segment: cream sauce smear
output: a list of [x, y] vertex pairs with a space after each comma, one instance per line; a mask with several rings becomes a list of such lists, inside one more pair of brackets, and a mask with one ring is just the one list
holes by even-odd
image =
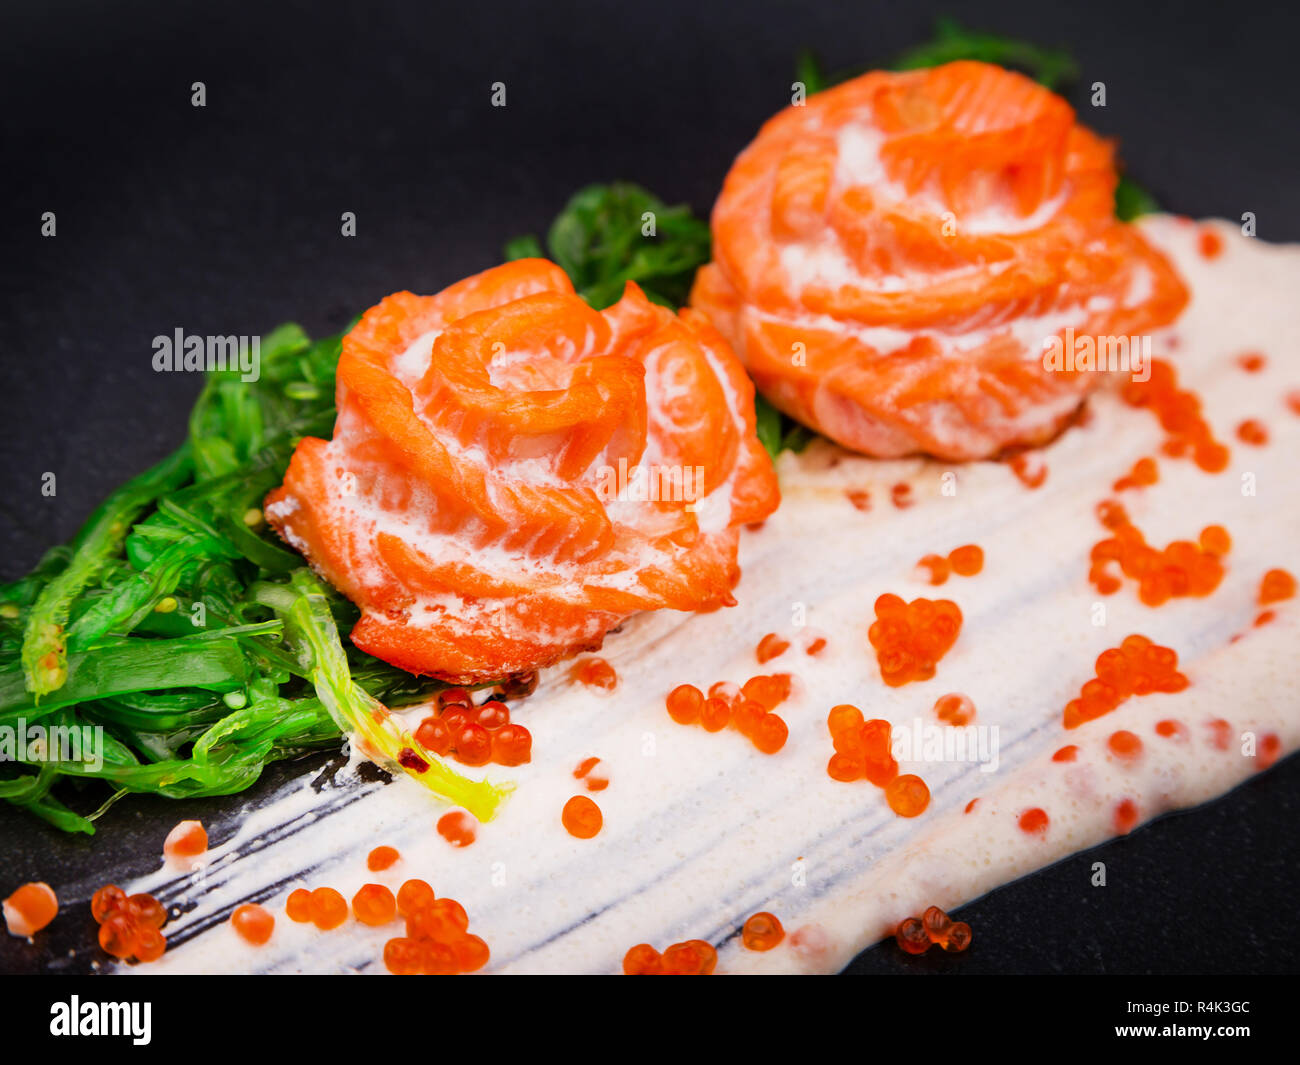
[[[1195, 294], [1186, 314], [1153, 344], [1200, 396], [1216, 436], [1232, 446], [1231, 466], [1216, 476], [1160, 454], [1157, 421], [1106, 391], [1090, 400], [1091, 416], [1040, 453], [1050, 471], [1043, 487], [1029, 491], [1005, 464], [866, 460], [821, 443], [779, 462], [784, 503], [763, 528], [743, 534], [738, 607], [696, 617], [666, 612], [635, 616], [601, 650], [621, 679], [611, 695], [573, 683], [563, 663], [512, 713], [534, 733], [533, 763], [487, 773], [517, 783], [516, 793], [471, 847], [452, 848], [433, 829], [443, 811], [409, 780], [383, 786], [342, 771], [328, 785], [304, 780], [208, 829], [216, 844], [205, 867], [189, 875], [166, 869], [124, 887], [153, 892], [178, 915], [168, 924], [169, 951], [146, 972], [383, 972], [382, 943], [402, 928], [369, 929], [353, 921], [330, 933], [288, 921], [282, 904], [294, 887], [331, 885], [349, 897], [366, 881], [396, 886], [416, 875], [462, 903], [493, 953], [487, 972], [618, 972], [628, 947], [703, 938], [719, 946], [718, 972], [832, 972], [930, 903], [952, 909], [1018, 877], [1115, 836], [1115, 804], [1131, 799], [1141, 821], [1221, 795], [1260, 768], [1240, 747], [1243, 733], [1276, 734], [1284, 756], [1300, 745], [1299, 600], [1276, 604], [1276, 621], [1254, 629], [1259, 579], [1273, 566], [1300, 573], [1299, 419], [1283, 398], [1300, 384], [1300, 246], [1277, 247], [1239, 236], [1231, 225], [1153, 217], [1142, 228], [1170, 254]], [[950, 691], [971, 696], [980, 726], [997, 726], [997, 762], [903, 761], [900, 771], [920, 774], [933, 792], [930, 807], [914, 820], [895, 816], [877, 787], [829, 779], [828, 708], [848, 701], [902, 729], [919, 719], [934, 725], [934, 699]], [[1150, 542], [1160, 545], [1221, 522], [1234, 539], [1223, 584], [1209, 597], [1143, 607], [1131, 583], [1103, 600], [1087, 581], [1089, 547], [1105, 534], [1092, 509], [1141, 455], [1159, 456], [1160, 482], [1120, 497]], [[780, 708], [791, 736], [777, 756], [763, 756], [739, 733], [678, 726], [666, 714], [663, 696], [677, 683], [710, 684], [782, 670], [799, 677], [794, 696]], [[929, 682], [886, 688], [865, 635], [882, 592], [954, 599], [966, 618], [957, 641]], [[1183, 693], [1132, 698], [1109, 715], [1066, 732], [1061, 710], [1091, 676], [1096, 655], [1135, 631], [1176, 650], [1191, 684]], [[572, 769], [590, 755], [602, 759], [604, 829], [591, 841], [571, 838], [559, 821], [565, 799], [585, 792]], [[919, 556], [968, 543], [984, 548], [984, 571], [931, 589], [913, 570]], [[227, 924], [233, 906], [252, 898], [276, 913], [276, 931], [266, 947], [247, 946]], [[735, 933], [756, 910], [775, 912], [789, 934], [772, 952], [747, 952]], [[1117, 728], [1137, 733], [1144, 751], [1132, 762], [1109, 754], [1105, 740]], [[1270, 444], [1252, 448], [1235, 439], [1234, 426], [1250, 416], [1268, 425]], [[793, 639], [789, 651], [760, 667], [753, 648], [768, 631]], [[397, 847], [404, 858], [384, 874], [367, 872], [364, 858], [379, 843]], [[1017, 826], [1020, 813], [1033, 806], [1049, 813], [1047, 832], [1029, 836]], [[1223, 238], [1223, 253], [1209, 261], [1197, 249], [1207, 225]], [[1235, 359], [1255, 349], [1269, 358], [1262, 373], [1246, 374]], [[1158, 737], [1154, 723], [1168, 717], [1184, 723], [1184, 739]], [[889, 488], [910, 481], [914, 506], [895, 508]], [[848, 502], [846, 491], [869, 491], [873, 505], [865, 513]], [[1053, 762], [1051, 754], [1069, 743], [1080, 747], [1074, 763]], [[1231, 741], [1221, 749], [1211, 720], [1228, 721]], [[802, 648], [820, 634], [827, 648], [812, 658]]]

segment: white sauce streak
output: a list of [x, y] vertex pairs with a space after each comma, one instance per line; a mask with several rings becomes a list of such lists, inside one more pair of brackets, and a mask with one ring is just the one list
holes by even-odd
[[[1153, 543], [1194, 536], [1204, 524], [1222, 522], [1234, 538], [1226, 578], [1213, 596], [1145, 608], [1130, 585], [1106, 600], [1108, 623], [1095, 628], [1089, 615], [1097, 596], [1086, 580], [1088, 549], [1102, 534], [1092, 508], [1139, 456], [1159, 453], [1156, 420], [1106, 394], [1093, 399], [1091, 424], [1071, 430], [1043, 453], [1051, 473], [1041, 490], [1027, 491], [1004, 464], [957, 465], [957, 495], [940, 495], [941, 464], [923, 461], [872, 462], [820, 446], [779, 463], [785, 503], [761, 531], [743, 537], [740, 607], [697, 617], [664, 612], [636, 617], [602, 651], [622, 678], [612, 699], [570, 684], [561, 665], [515, 714], [535, 736], [533, 765], [489, 772], [517, 782], [519, 791], [471, 847], [453, 850], [433, 830], [440, 812], [414, 784], [364, 785], [351, 778], [316, 795], [304, 780], [262, 807], [208, 828], [216, 844], [209, 867], [192, 879], [164, 871], [128, 886], [190, 909], [166, 927], [173, 946], [148, 972], [382, 970], [382, 944], [401, 928], [369, 929], [353, 922], [329, 934], [287, 920], [282, 903], [292, 887], [330, 885], [350, 896], [362, 883], [420, 877], [463, 903], [492, 951], [491, 972], [617, 971], [629, 946], [701, 938], [722, 942], [718, 971], [831, 971], [930, 903], [950, 908], [1111, 836], [1114, 803], [1131, 796], [1145, 819], [1219, 795], [1256, 771], [1236, 739], [1245, 730], [1277, 732], [1286, 753], [1300, 745], [1300, 706], [1295, 699], [1300, 601], [1279, 604], [1275, 623], [1252, 630], [1259, 578], [1274, 565], [1300, 572], [1300, 502], [1294, 467], [1300, 424], [1281, 398], [1300, 383], [1295, 337], [1300, 334], [1300, 247], [1272, 248], [1216, 223], [1226, 249], [1213, 263], [1198, 257], [1195, 226], [1159, 217], [1143, 227], [1173, 258], [1195, 291], [1172, 356], [1182, 380], [1200, 392], [1217, 435], [1232, 445], [1232, 465], [1216, 477], [1162, 456], [1157, 486], [1125, 496], [1131, 515]], [[930, 784], [933, 803], [917, 820], [897, 818], [874, 786], [830, 781], [827, 709], [847, 700], [899, 727], [929, 713], [936, 697], [951, 690], [971, 695], [981, 724], [1000, 728], [1000, 767], [988, 775], [973, 764], [903, 764]], [[780, 670], [796, 672], [802, 687], [781, 710], [791, 729], [786, 749], [768, 758], [731, 730], [712, 735], [672, 723], [662, 705], [668, 688]], [[931, 682], [887, 689], [865, 639], [873, 600], [884, 592], [952, 597], [966, 616], [960, 637]], [[1061, 709], [1091, 674], [1095, 655], [1136, 631], [1174, 648], [1192, 684], [1184, 693], [1134, 698], [1109, 715], [1067, 734]], [[592, 754], [612, 781], [598, 796], [606, 827], [593, 841], [574, 840], [560, 827], [560, 806], [583, 789], [571, 770]], [[760, 908], [776, 912], [789, 932], [813, 924], [825, 948], [747, 953], [731, 935]], [[912, 576], [918, 557], [969, 542], [985, 548], [984, 573], [931, 589]], [[818, 659], [802, 654], [802, 640], [766, 667], [755, 664], [753, 646], [769, 630], [789, 634], [794, 603], [807, 604], [809, 626], [831, 640]], [[264, 899], [277, 915], [275, 935], [262, 949], [243, 945], [225, 921], [235, 903]], [[1146, 750], [1131, 768], [1107, 758], [1104, 741], [1119, 727], [1137, 732]], [[1231, 431], [1245, 417], [1261, 417], [1273, 436], [1266, 448], [1246, 448]], [[380, 842], [398, 847], [404, 860], [384, 874], [367, 873], [364, 856]], [[1052, 821], [1045, 838], [1021, 833], [1017, 815], [1029, 805], [1046, 809]], [[1174, 716], [1191, 730], [1185, 744], [1156, 737], [1154, 723]], [[1227, 752], [1214, 748], [1206, 721], [1226, 717], [1234, 738]], [[1233, 360], [1253, 348], [1270, 358], [1265, 372], [1248, 376]], [[889, 485], [907, 479], [917, 504], [901, 511], [889, 504]], [[845, 500], [844, 488], [871, 488], [873, 510], [860, 514]], [[1069, 742], [1081, 746], [1078, 763], [1053, 763], [1051, 753]], [[1257, 496], [1241, 494], [1246, 471], [1256, 477]]]

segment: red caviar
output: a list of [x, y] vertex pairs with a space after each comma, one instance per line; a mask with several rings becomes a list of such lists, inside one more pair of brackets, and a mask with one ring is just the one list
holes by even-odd
[[1263, 446], [1268, 443], [1269, 437], [1267, 429], [1262, 422], [1256, 419], [1245, 419], [1236, 428], [1236, 435], [1242, 442], [1252, 446]]
[[1165, 738], [1176, 738], [1181, 739], [1186, 737], [1186, 730], [1180, 722], [1170, 719], [1165, 719], [1158, 722], [1155, 727], [1156, 734]]
[[817, 656], [827, 645], [827, 640], [823, 637], [816, 637], [809, 643], [805, 649], [805, 653], [810, 656]]
[[458, 848], [468, 846], [476, 840], [476, 820], [465, 811], [453, 810], [443, 815], [437, 823], [436, 830], [451, 845]]
[[959, 727], [970, 724], [975, 719], [976, 709], [974, 703], [968, 696], [960, 693], [951, 693], [938, 697], [933, 708], [937, 717], [951, 725]]
[[531, 748], [532, 740], [531, 733], [522, 725], [512, 723], [504, 726], [492, 733], [491, 745], [493, 761], [502, 766], [516, 766], [528, 763], [531, 759]]
[[626, 952], [623, 962], [623, 974], [628, 975], [662, 975], [662, 961], [660, 953], [650, 944], [642, 943], [631, 948]]
[[870, 510], [871, 504], [870, 495], [869, 491], [860, 489], [850, 489], [845, 492], [846, 497], [857, 510], [865, 512]]
[[1223, 242], [1219, 234], [1208, 228], [1202, 228], [1198, 236], [1198, 250], [1205, 259], [1212, 260], [1218, 257], [1223, 251]]
[[260, 946], [268, 942], [274, 930], [275, 918], [268, 910], [258, 904], [244, 904], [237, 907], [231, 915], [230, 922], [236, 933], [251, 945]]
[[322, 931], [331, 930], [340, 926], [346, 921], [348, 914], [348, 905], [345, 899], [337, 890], [327, 887], [315, 888], [311, 893], [308, 905], [311, 921]]
[[7, 928], [11, 935], [25, 937], [33, 935], [48, 926], [58, 913], [58, 901], [55, 892], [45, 882], [30, 882], [22, 885], [3, 901], [3, 913]]
[[1107, 745], [1112, 754], [1124, 759], [1132, 759], [1141, 754], [1143, 745], [1140, 738], [1134, 733], [1128, 730], [1117, 730], [1108, 737]]
[[662, 973], [666, 975], [711, 975], [716, 967], [717, 953], [712, 945], [702, 940], [689, 940], [669, 946], [661, 956]]
[[961, 610], [951, 601], [920, 598], [906, 602], [898, 596], [886, 593], [877, 599], [874, 607], [877, 620], [872, 623], [868, 633], [869, 640], [876, 652], [882, 678], [888, 686], [896, 687], [912, 681], [929, 680], [934, 674], [936, 664], [953, 645], [960, 630], [962, 619]]
[[929, 584], [936, 586], [944, 584], [949, 577], [951, 566], [948, 558], [935, 554], [929, 554], [922, 557], [917, 564], [918, 568], [929, 570], [927, 579]]
[[498, 700], [489, 700], [477, 708], [475, 723], [489, 732], [494, 731], [510, 723], [510, 713], [506, 704]]
[[710, 687], [707, 700], [693, 685], [680, 685], [669, 693], [666, 703], [670, 716], [680, 724], [699, 723], [706, 731], [717, 732], [731, 725], [748, 738], [764, 754], [773, 754], [782, 749], [789, 734], [784, 719], [770, 711], [787, 699], [793, 690], [793, 676], [788, 673], [752, 676], [741, 688], [732, 682], [720, 681]]
[[912, 505], [914, 501], [912, 497], [912, 486], [904, 481], [893, 485], [891, 489], [891, 500], [895, 507], [902, 509], [906, 508]]
[[832, 709], [828, 717], [835, 753], [828, 764], [827, 772], [833, 779], [844, 782], [854, 781], [865, 777], [876, 786], [885, 787], [898, 776], [898, 765], [891, 752], [891, 727], [888, 721], [881, 719], [863, 721], [861, 711], [847, 703]]
[[98, 940], [101, 948], [114, 957], [125, 960], [133, 957], [142, 962], [156, 961], [165, 952], [166, 940], [160, 931], [166, 920], [166, 910], [152, 895], [142, 893], [127, 897], [116, 885], [105, 885], [92, 896], [91, 912], [100, 926]]
[[397, 902], [391, 890], [382, 885], [372, 883], [363, 885], [352, 898], [352, 910], [357, 920], [366, 925], [375, 927], [385, 925], [397, 917]]
[[1161, 550], [1148, 545], [1141, 531], [1130, 522], [1123, 506], [1113, 501], [1106, 501], [1098, 506], [1098, 517], [1113, 534], [1096, 543], [1091, 550], [1090, 579], [1101, 594], [1111, 594], [1119, 589], [1121, 582], [1108, 571], [1111, 563], [1117, 563], [1125, 576], [1137, 581], [1139, 598], [1145, 605], [1156, 607], [1173, 598], [1192, 596], [1205, 597], [1217, 588], [1225, 572], [1220, 556], [1230, 547], [1230, 541], [1221, 526], [1207, 526], [1202, 532], [1198, 543], [1174, 541]]
[[1120, 647], [1103, 651], [1095, 662], [1096, 677], [1083, 685], [1079, 697], [1068, 702], [1063, 713], [1063, 726], [1069, 729], [1107, 714], [1133, 695], [1144, 695], [1156, 692], [1175, 693], [1188, 687], [1188, 679], [1176, 669], [1178, 656], [1173, 650], [1153, 643], [1146, 637], [1137, 634], [1126, 637]]
[[731, 720], [732, 711], [730, 703], [725, 699], [712, 695], [704, 701], [700, 714], [700, 723], [705, 730], [711, 732], [717, 732], [727, 727]]
[[904, 952], [915, 955], [924, 954], [932, 945], [929, 935], [920, 919], [915, 917], [909, 917], [900, 922], [895, 931], [896, 942]]
[[1293, 598], [1296, 593], [1297, 586], [1295, 578], [1287, 571], [1279, 568], [1268, 570], [1261, 582], [1258, 598], [1259, 605], [1264, 605]]
[[900, 816], [909, 818], [919, 816], [929, 806], [930, 794], [928, 787], [920, 777], [913, 774], [898, 775], [885, 786], [885, 797], [891, 809]]
[[1056, 762], [1075, 762], [1080, 748], [1076, 745], [1067, 745], [1057, 750], [1052, 756], [1052, 760]]
[[1025, 810], [1018, 819], [1018, 827], [1027, 834], [1045, 834], [1048, 828], [1050, 820], [1046, 812], [1040, 808], [1035, 807]]
[[1260, 738], [1256, 758], [1256, 763], [1260, 769], [1266, 769], [1275, 763], [1281, 751], [1281, 740], [1275, 733], [1267, 733]]
[[602, 791], [610, 784], [608, 778], [601, 776], [591, 776], [592, 771], [600, 762], [599, 758], [594, 756], [583, 760], [575, 769], [573, 774], [575, 778], [583, 780], [589, 791]]
[[370, 871], [382, 871], [388, 869], [400, 859], [400, 853], [393, 847], [384, 845], [374, 848], [369, 854], [367, 860], [367, 866]]
[[907, 953], [916, 955], [923, 954], [933, 945], [938, 945], [948, 952], [962, 952], [968, 948], [972, 939], [971, 927], [965, 922], [954, 922], [940, 907], [932, 906], [927, 908], [921, 918], [909, 917], [900, 922], [895, 931], [896, 943]]
[[1131, 798], [1124, 798], [1115, 806], [1113, 823], [1116, 833], [1121, 835], [1126, 834], [1137, 824], [1139, 815], [1136, 803]]
[[436, 897], [432, 888], [425, 880], [412, 878], [406, 881], [400, 886], [396, 896], [396, 903], [399, 914], [406, 917], [428, 907], [435, 901]]
[[573, 666], [570, 673], [572, 679], [585, 685], [609, 692], [614, 690], [618, 683], [618, 675], [614, 668], [604, 659], [597, 657], [582, 660]]
[[1216, 718], [1208, 723], [1212, 734], [1212, 743], [1218, 750], [1225, 751], [1229, 748], [1232, 737], [1232, 729], [1229, 722], [1221, 718]]
[[1158, 467], [1156, 461], [1149, 457], [1143, 457], [1136, 462], [1128, 474], [1114, 482], [1112, 489], [1117, 492], [1128, 489], [1146, 487], [1158, 482]]
[[1262, 370], [1266, 364], [1266, 360], [1265, 356], [1257, 352], [1247, 352], [1238, 356], [1236, 361], [1240, 368], [1249, 373], [1256, 373]]
[[1201, 401], [1195, 393], [1178, 388], [1176, 372], [1171, 364], [1159, 359], [1151, 359], [1149, 379], [1145, 381], [1129, 380], [1124, 387], [1123, 398], [1130, 406], [1150, 408], [1168, 435], [1165, 450], [1165, 454], [1184, 454], [1190, 451], [1196, 464], [1206, 472], [1217, 473], [1226, 468], [1229, 458], [1228, 448], [1214, 439], [1211, 428], [1201, 415]]
[[682, 684], [673, 689], [666, 698], [666, 706], [669, 714], [675, 722], [685, 725], [692, 724], [699, 720], [704, 703], [704, 697], [699, 689], [689, 684]]
[[1295, 414], [1300, 415], [1300, 390], [1293, 390], [1287, 394], [1286, 401], [1288, 408]]
[[170, 831], [164, 843], [164, 856], [173, 861], [183, 861], [193, 859], [205, 853], [208, 848], [208, 836], [201, 822], [195, 820], [181, 821]]
[[769, 912], [761, 911], [749, 917], [742, 927], [742, 944], [746, 949], [762, 952], [771, 950], [781, 943], [785, 936], [785, 931], [779, 919]]
[[756, 648], [756, 657], [759, 664], [763, 664], [785, 653], [790, 648], [790, 642], [775, 633], [768, 633], [762, 637]]
[[984, 562], [984, 552], [978, 545], [968, 544], [957, 547], [950, 552], [947, 560], [951, 566], [953, 572], [963, 577], [968, 577], [976, 575], [982, 570]]
[[310, 904], [311, 892], [304, 888], [299, 888], [290, 893], [286, 901], [285, 907], [286, 915], [293, 921], [297, 923], [306, 923], [311, 921], [311, 913]]
[[562, 822], [566, 830], [573, 836], [580, 839], [589, 839], [598, 834], [603, 826], [603, 817], [599, 807], [589, 798], [580, 795], [571, 797], [566, 803], [562, 812]]

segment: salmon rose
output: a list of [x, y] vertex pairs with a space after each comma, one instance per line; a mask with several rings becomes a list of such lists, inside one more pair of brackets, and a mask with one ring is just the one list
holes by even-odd
[[267, 519], [321, 574], [357, 604], [363, 614], [350, 635], [357, 647], [408, 671], [467, 685], [519, 674], [600, 645], [606, 632], [635, 612], [665, 607], [693, 612], [733, 604], [739, 526], [764, 519], [779, 502], [775, 474], [755, 434], [752, 385], [724, 340], [699, 313], [656, 307], [630, 282], [619, 303], [599, 313], [582, 301], [559, 266], [532, 258], [496, 267], [429, 297], [397, 292], [370, 310], [344, 339], [337, 380], [337, 418], [332, 441], [308, 438], [298, 444], [282, 485], [267, 498]]
[[873, 72], [809, 98], [770, 119], [730, 171], [713, 214], [714, 261], [699, 272], [691, 297], [732, 343], [761, 392], [773, 405], [850, 449], [883, 458], [921, 452], [952, 460], [989, 457], [1010, 446], [1042, 444], [1056, 434], [1103, 375], [1073, 355], [1116, 337], [1112, 362], [1123, 363], [1130, 339], [1173, 321], [1187, 301], [1185, 288], [1165, 257], [1114, 215], [1115, 169], [1111, 145], [1078, 124], [1065, 100], [1017, 73], [984, 63], [958, 62], [931, 69], [900, 73]]

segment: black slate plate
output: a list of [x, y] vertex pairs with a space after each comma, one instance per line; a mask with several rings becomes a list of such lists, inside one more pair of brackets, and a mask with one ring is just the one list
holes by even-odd
[[[543, 227], [572, 191], [590, 181], [626, 178], [706, 212], [733, 156], [789, 95], [795, 49], [808, 44], [834, 69], [887, 58], [924, 37], [943, 4], [704, 3], [678, 0], [649, 4], [367, 4], [346, 15], [323, 15], [318, 4], [229, 3], [205, 11], [153, 0], [105, 7], [87, 2], [8, 8], [0, 19], [5, 249], [0, 261], [0, 441], [0, 577], [21, 575], [48, 545], [67, 538], [107, 490], [168, 452], [181, 436], [198, 381], [152, 373], [150, 338], [179, 327], [198, 334], [260, 332], [289, 317], [322, 334], [397, 287], [429, 292], [497, 261], [504, 239]], [[907, 959], [888, 946], [863, 953], [849, 972], [1234, 972], [1294, 970], [1286, 924], [1299, 865], [1300, 761], [1293, 758], [1206, 807], [1167, 819], [1007, 887], [962, 911], [979, 936], [969, 956]], [[1300, 207], [1293, 194], [1300, 144], [1289, 135], [1300, 100], [1291, 59], [1300, 15], [1242, 2], [1209, 25], [1174, 4], [1095, 3], [1070, 9], [1028, 1], [961, 5], [964, 23], [1068, 48], [1081, 60], [1083, 86], [1105, 81], [1109, 106], [1096, 110], [1075, 93], [1085, 121], [1120, 140], [1129, 169], [1169, 208], [1195, 216], [1256, 214], [1263, 240], [1300, 240]], [[320, 770], [321, 761], [278, 767], [248, 796], [179, 805], [142, 797], [117, 804], [94, 841], [67, 838], [0, 807], [6, 885], [38, 877], [62, 884], [151, 869], [160, 835], [182, 815], [218, 821], [290, 773]], [[0, 937], [0, 971], [23, 971], [52, 956], [77, 969], [94, 957], [68, 920], [35, 949]], [[1088, 886], [1093, 861], [1108, 863], [1109, 888]], [[191, 83], [205, 81], [209, 106], [198, 111], [189, 104]], [[510, 107], [489, 107], [490, 85], [507, 83]], [[40, 238], [40, 215], [57, 212], [58, 239]], [[357, 212], [357, 237], [339, 236], [341, 212]], [[58, 496], [40, 495], [43, 472], [58, 472]]]

